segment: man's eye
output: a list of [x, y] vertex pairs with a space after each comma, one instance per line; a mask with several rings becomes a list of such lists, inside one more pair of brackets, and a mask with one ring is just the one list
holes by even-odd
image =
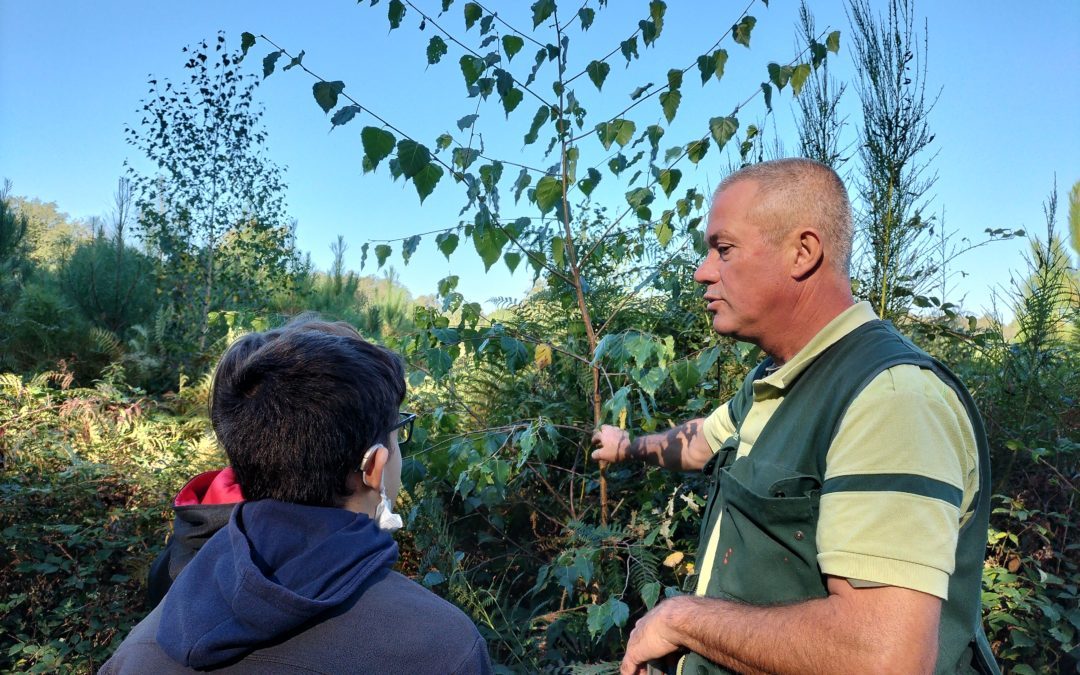
[[719, 245], [715, 247], [717, 251], [721, 258], [726, 259], [726, 258], [732, 247], [727, 245]]

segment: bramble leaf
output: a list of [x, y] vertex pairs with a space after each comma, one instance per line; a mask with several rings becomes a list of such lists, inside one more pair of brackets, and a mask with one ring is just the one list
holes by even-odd
[[326, 114], [337, 105], [338, 96], [344, 88], [344, 82], [340, 81], [327, 82], [325, 81], [319, 81], [313, 87], [313, 94], [317, 102]]

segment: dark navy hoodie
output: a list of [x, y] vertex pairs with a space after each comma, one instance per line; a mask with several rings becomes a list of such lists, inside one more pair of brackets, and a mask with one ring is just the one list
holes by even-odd
[[233, 511], [227, 526], [211, 537], [178, 577], [163, 601], [131, 634], [102, 669], [102, 673], [171, 672], [224, 668], [228, 672], [373, 672], [490, 673], [485, 643], [464, 613], [424, 588], [390, 570], [397, 557], [397, 544], [366, 515], [335, 508], [312, 507], [267, 500], [239, 504]]

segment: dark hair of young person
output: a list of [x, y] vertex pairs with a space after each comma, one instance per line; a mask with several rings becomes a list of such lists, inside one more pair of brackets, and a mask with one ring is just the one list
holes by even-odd
[[270, 499], [313, 506], [340, 506], [350, 494], [346, 481], [348, 473], [356, 470], [366, 449], [377, 443], [386, 444], [405, 394], [404, 369], [400, 357], [387, 349], [364, 340], [351, 326], [301, 317], [282, 328], [246, 335], [233, 343], [222, 358], [214, 375], [211, 397], [211, 421], [218, 440], [225, 451], [246, 500]]

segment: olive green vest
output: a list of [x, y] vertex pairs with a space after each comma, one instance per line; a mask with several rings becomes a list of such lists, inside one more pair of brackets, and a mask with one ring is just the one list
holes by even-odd
[[[841, 491], [902, 491], [946, 500], [960, 507], [961, 491], [945, 483], [910, 474], [886, 474], [839, 477], [824, 481], [826, 456], [847, 407], [867, 384], [884, 370], [907, 363], [931, 371], [955, 391], [970, 417], [978, 446], [979, 491], [969, 508], [975, 511], [960, 530], [955, 565], [941, 615], [936, 673], [998, 672], [981, 625], [981, 576], [987, 538], [990, 490], [988, 445], [981, 418], [970, 395], [953, 373], [902, 336], [888, 323], [877, 319], [859, 327], [828, 348], [797, 377], [747, 455], [736, 459], [739, 444], [738, 433], [727, 440], [703, 470], [714, 478], [703, 518], [698, 551], [702, 555], [719, 515], [723, 513], [714, 565], [704, 595], [759, 605], [788, 604], [827, 596], [826, 582], [817, 564], [816, 533], [820, 494]], [[752, 371], [728, 406], [734, 425], [738, 429], [753, 403], [753, 382], [765, 375], [769, 359]], [[693, 652], [682, 659], [678, 672], [690, 675], [730, 672]]]

